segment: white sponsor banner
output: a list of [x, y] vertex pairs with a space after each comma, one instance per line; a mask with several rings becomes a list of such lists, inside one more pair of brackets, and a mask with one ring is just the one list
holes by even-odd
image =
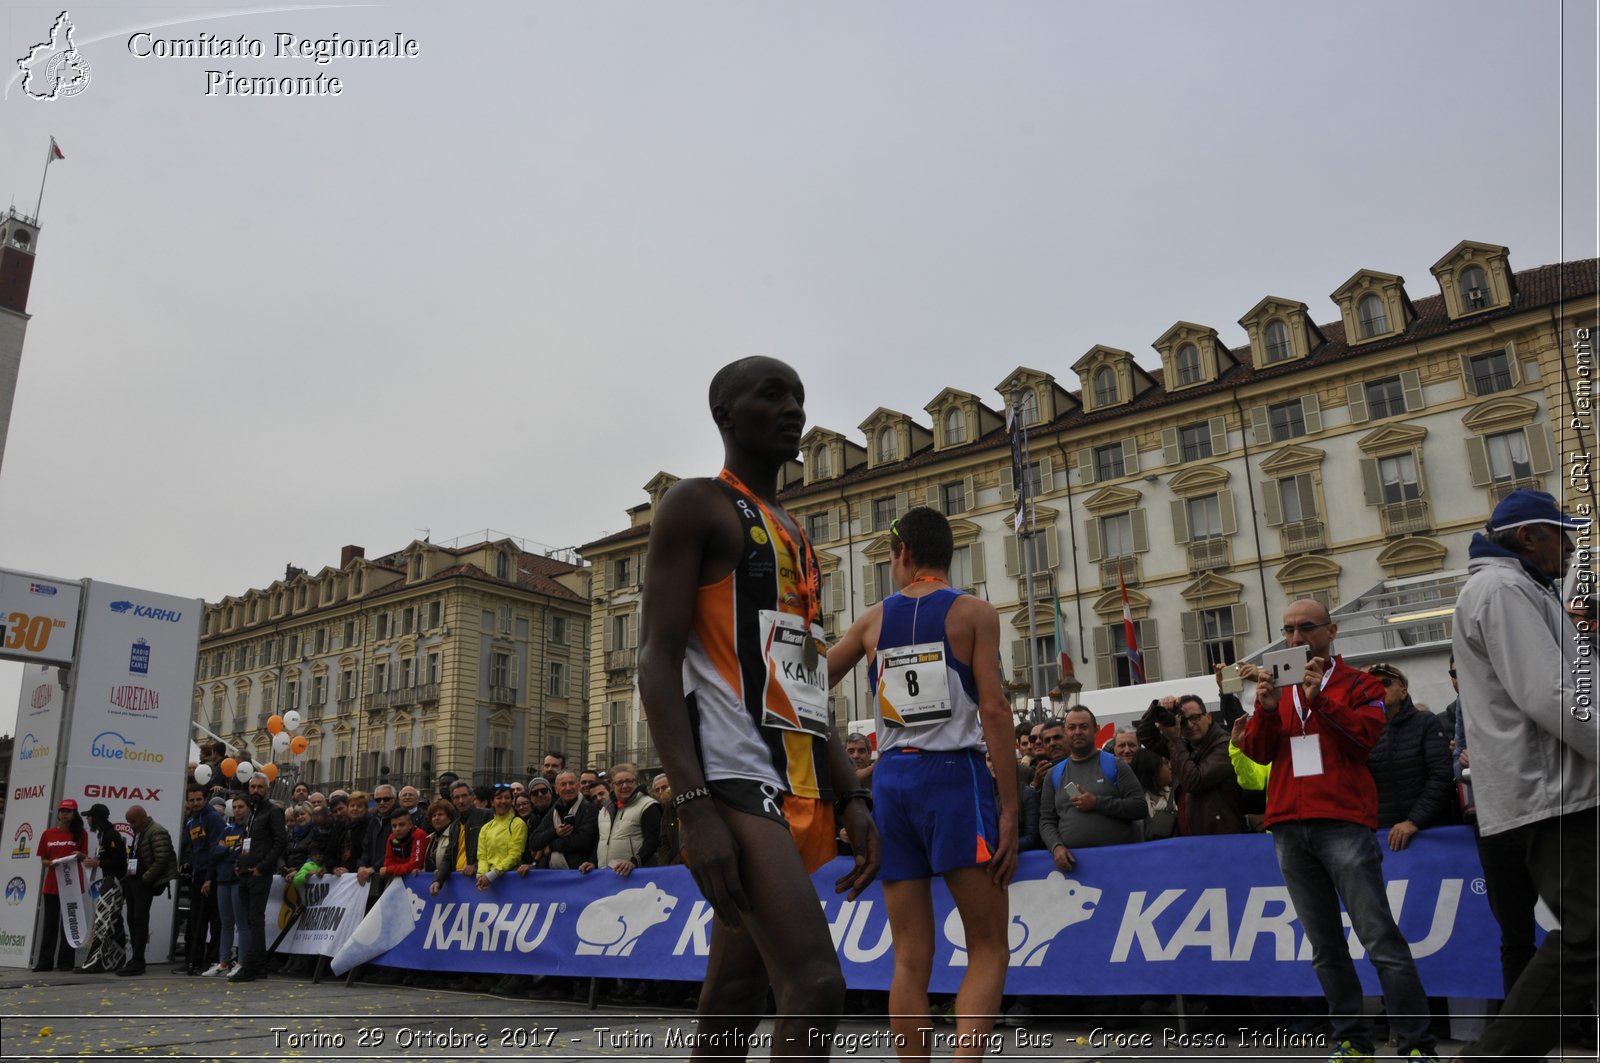
[[68, 664], [72, 660], [78, 620], [81, 587], [77, 581], [68, 581], [12, 570], [0, 569], [0, 659]]
[[[82, 627], [70, 693], [70, 727], [64, 743], [67, 765], [63, 796], [77, 799], [82, 810], [97, 802], [107, 805], [114, 822], [125, 821], [128, 807], [136, 804], [171, 834], [176, 855], [180, 843], [195, 670], [202, 601], [89, 580], [85, 585]], [[153, 905], [147, 962], [163, 961], [170, 936], [174, 893], [170, 891]]]
[[293, 922], [293, 927], [277, 948], [280, 953], [332, 956], [353, 933], [365, 914], [369, 887], [360, 883], [354, 873], [337, 876], [327, 874], [308, 878], [302, 888], [291, 887], [282, 876], [274, 879], [267, 908], [266, 927], [269, 939], [273, 939]]
[[16, 737], [8, 777], [8, 799], [0, 841], [0, 878], [4, 883], [3, 898], [0, 902], [0, 966], [21, 968], [29, 966], [34, 944], [35, 926], [44, 871], [38, 856], [38, 842], [44, 830], [54, 825], [53, 774], [60, 760], [64, 695], [59, 681], [60, 669], [53, 665], [30, 664], [25, 667], [16, 720]]

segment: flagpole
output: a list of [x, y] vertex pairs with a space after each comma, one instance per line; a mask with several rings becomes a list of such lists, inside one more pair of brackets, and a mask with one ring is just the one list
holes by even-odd
[[55, 143], [52, 137], [50, 146], [47, 150], [47, 160], [41, 180], [41, 185], [36, 204], [34, 219], [35, 224], [39, 224], [39, 217], [42, 206], [42, 198], [49, 166], [54, 157], [55, 151]]

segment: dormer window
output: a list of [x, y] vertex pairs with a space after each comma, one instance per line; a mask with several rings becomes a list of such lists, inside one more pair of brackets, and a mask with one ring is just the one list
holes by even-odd
[[502, 580], [508, 580], [510, 577], [510, 560], [508, 554], [501, 552], [496, 555], [496, 578]]
[[1177, 364], [1179, 383], [1183, 385], [1187, 385], [1200, 382], [1202, 378], [1202, 369], [1199, 349], [1193, 344], [1184, 344], [1177, 353]]
[[947, 446], [966, 442], [966, 419], [965, 412], [958, 407], [953, 407], [946, 412], [943, 422], [944, 441]]
[[1116, 374], [1112, 366], [1103, 366], [1095, 372], [1093, 379], [1094, 404], [1097, 409], [1102, 407], [1116, 404], [1118, 397]]
[[1037, 394], [1029, 387], [1021, 392], [1018, 401], [1018, 408], [1024, 424], [1029, 425], [1037, 424], [1040, 420]]
[[412, 579], [421, 579], [423, 575], [424, 558], [419, 552], [413, 559], [412, 564]]
[[813, 452], [812, 460], [813, 472], [813, 478], [824, 478], [832, 475], [829, 448], [824, 444], [817, 447]]
[[1266, 354], [1268, 363], [1282, 361], [1292, 356], [1292, 347], [1288, 327], [1282, 320], [1274, 319], [1267, 324], [1265, 331]]
[[878, 458], [880, 462], [894, 461], [897, 456], [897, 443], [896, 434], [893, 426], [885, 426], [879, 431], [877, 439]]
[[1386, 312], [1382, 299], [1377, 294], [1369, 293], [1361, 298], [1358, 304], [1358, 320], [1363, 338], [1369, 338], [1387, 333], [1389, 329]]
[[1462, 303], [1469, 311], [1483, 309], [1488, 305], [1490, 297], [1487, 275], [1483, 269], [1473, 265], [1461, 273], [1459, 287]]

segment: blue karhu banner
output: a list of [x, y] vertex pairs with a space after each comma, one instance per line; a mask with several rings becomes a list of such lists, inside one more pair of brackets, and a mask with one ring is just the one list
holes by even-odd
[[[1080, 850], [1072, 874], [1058, 872], [1046, 853], [1025, 853], [1012, 887], [1009, 993], [1320, 995], [1306, 942], [1290, 905], [1268, 836], [1240, 835]], [[426, 893], [426, 877], [413, 878], [405, 895], [384, 896], [336, 959], [336, 971], [373, 959], [388, 965], [466, 972], [703, 979], [713, 917], [684, 867], [639, 869], [626, 879], [607, 872], [545, 871], [503, 878], [485, 893], [458, 877], [435, 897]], [[1499, 931], [1487, 907], [1476, 849], [1470, 830], [1456, 827], [1425, 831], [1404, 852], [1383, 854], [1388, 896], [1430, 995], [1490, 998], [1500, 996]], [[853, 903], [831, 892], [844, 861], [836, 861], [813, 876], [849, 984], [854, 988], [887, 989], [892, 971], [892, 944], [881, 891], [876, 884]], [[947, 893], [936, 882], [934, 894], [939, 936], [933, 983], [935, 991], [955, 991], [966, 960], [960, 923]], [[1375, 973], [1353, 935], [1349, 942], [1368, 993], [1380, 992]]]

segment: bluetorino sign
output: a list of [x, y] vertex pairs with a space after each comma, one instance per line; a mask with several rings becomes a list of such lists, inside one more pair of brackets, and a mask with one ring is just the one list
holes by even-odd
[[[1011, 891], [1009, 993], [1172, 993], [1197, 991], [1235, 995], [1320, 995], [1307, 943], [1290, 905], [1269, 837], [1229, 836], [1081, 850], [1073, 873], [1061, 874], [1044, 853], [1025, 853]], [[434, 970], [591, 976], [650, 976], [697, 981], [703, 979], [713, 917], [684, 867], [639, 868], [630, 877], [555, 871], [506, 876], [485, 894], [458, 875], [436, 896], [427, 895], [427, 876], [415, 876], [407, 903], [376, 906], [353, 937], [386, 944], [405, 934], [378, 962]], [[1476, 849], [1469, 829], [1454, 827], [1423, 831], [1404, 852], [1383, 854], [1388, 897], [1431, 996], [1499, 997], [1499, 931], [1487, 907]], [[875, 884], [853, 903], [833, 893], [832, 883], [845, 867], [841, 859], [812, 876], [848, 982], [855, 988], [887, 989], [892, 971], [892, 943], [880, 888]], [[947, 893], [937, 884], [933, 893], [938, 928], [933, 989], [955, 991], [966, 964], [960, 924]], [[1380, 993], [1376, 974], [1352, 935], [1350, 946], [1367, 993]], [[386, 914], [400, 925], [380, 926]]]

